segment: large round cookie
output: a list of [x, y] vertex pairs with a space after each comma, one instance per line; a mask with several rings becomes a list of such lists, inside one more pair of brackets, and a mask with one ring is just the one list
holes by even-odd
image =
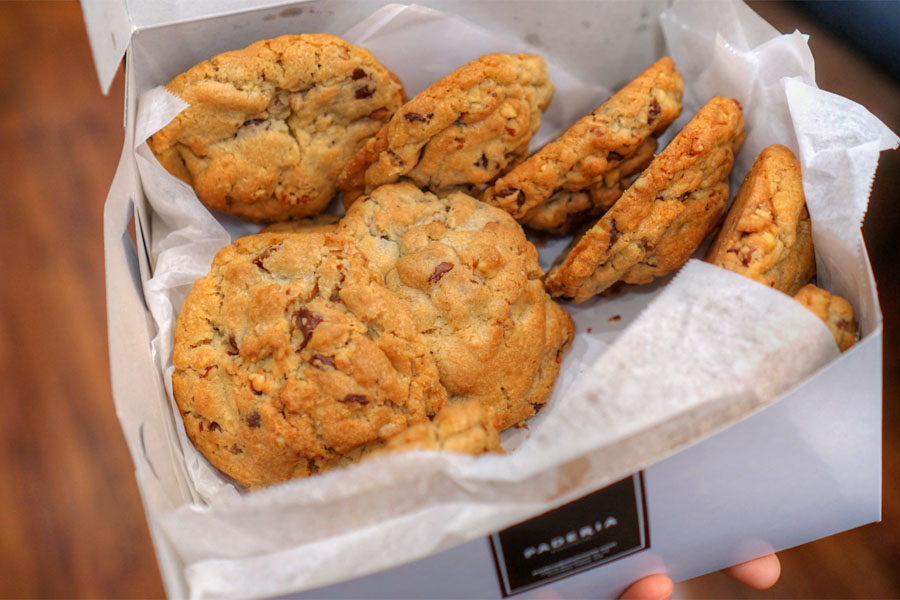
[[244, 237], [219, 252], [208, 275], [197, 281], [184, 303], [175, 331], [173, 388], [188, 436], [213, 465], [250, 488], [308, 475], [354, 459], [371, 446], [378, 445], [413, 424], [424, 422], [436, 414], [447, 397], [432, 359], [405, 304], [385, 288], [380, 274], [368, 267], [366, 259], [346, 240], [327, 233], [281, 234], [271, 233]]
[[436, 192], [444, 192], [462, 187], [478, 187], [491, 181], [500, 173], [526, 155], [529, 143], [540, 124], [542, 114], [552, 99], [553, 85], [549, 78], [546, 64], [540, 56], [528, 54], [490, 54], [468, 63], [426, 89], [400, 108], [375, 138], [369, 141], [342, 173], [339, 184], [346, 205], [378, 186], [395, 182], [404, 177], [421, 187]]
[[562, 296], [580, 302], [604, 291], [618, 281], [637, 284], [647, 283], [678, 268], [689, 258], [723, 215], [729, 196], [728, 178], [737, 152], [745, 136], [742, 109], [736, 100], [716, 96], [706, 103], [598, 222], [577, 237], [548, 273], [546, 280], [547, 288], [554, 297]]
[[458, 192], [443, 199], [407, 183], [382, 186], [352, 205], [340, 223], [338, 232], [352, 239], [384, 277], [387, 287], [407, 303], [435, 360], [443, 384], [453, 397], [467, 397], [494, 411], [497, 430], [523, 422], [545, 403], [552, 389], [562, 356], [575, 335], [571, 317], [548, 296], [541, 283], [542, 271], [537, 262], [537, 251], [527, 240], [520, 226], [505, 212]]
[[707, 253], [706, 261], [741, 274], [792, 296], [814, 277], [816, 268], [810, 221], [802, 185], [800, 163], [789, 149], [781, 145], [771, 145], [762, 151], [747, 174], [726, 217], [719, 233]]
[[[655, 140], [681, 112], [682, 79], [670, 57], [663, 57], [586, 116], [580, 119], [559, 137], [499, 178], [481, 197], [484, 201], [508, 211], [520, 222], [534, 228], [563, 233], [579, 223], [576, 215], [589, 216], [580, 210], [580, 204], [591, 199], [591, 195], [580, 195], [574, 205], [561, 201], [560, 194], [567, 198], [600, 182], [607, 189], [615, 189], [619, 181], [649, 163], [655, 149]], [[628, 161], [640, 149], [642, 156], [640, 160]], [[599, 194], [601, 204], [607, 195]], [[546, 206], [554, 200], [553, 207]]]
[[191, 105], [148, 141], [151, 148], [167, 171], [193, 185], [199, 198], [212, 209], [257, 221], [272, 221], [315, 214], [323, 210], [334, 195], [337, 175], [366, 141], [377, 132], [404, 101], [404, 90], [398, 79], [365, 50], [336, 37], [324, 34], [286, 35], [255, 43], [242, 50], [223, 53], [174, 78], [166, 87]]

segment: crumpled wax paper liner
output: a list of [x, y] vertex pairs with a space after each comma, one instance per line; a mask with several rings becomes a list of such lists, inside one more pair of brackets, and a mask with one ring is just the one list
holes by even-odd
[[[766, 405], [838, 354], [825, 325], [791, 299], [745, 278], [700, 262], [691, 262], [673, 279], [568, 307], [578, 331], [547, 407], [524, 429], [505, 435], [506, 456], [473, 457], [426, 452], [384, 456], [350, 468], [244, 495], [199, 456], [177, 423], [186, 468], [197, 502], [157, 517], [163, 531], [185, 564], [193, 597], [234, 597], [271, 595], [315, 587], [395, 566], [483, 535], [567, 501], [655, 461]], [[694, 4], [677, 2], [660, 17], [669, 52], [686, 79], [685, 112], [669, 137], [714, 93], [735, 96], [744, 105], [749, 134], [732, 174], [733, 191], [762, 147], [778, 142], [794, 149], [803, 163], [810, 213], [823, 217], [815, 232], [823, 281], [840, 266], [844, 285], [864, 286], [862, 262], [849, 242], [857, 240], [879, 149], [895, 146], [897, 138], [863, 108], [815, 89], [812, 57], [801, 34], [782, 36], [743, 5], [729, 2], [716, 11], [698, 10]], [[193, 281], [207, 272], [214, 253], [236, 236], [255, 232], [259, 227], [208, 213], [188, 186], [165, 173], [143, 141], [185, 107], [181, 101], [159, 87], [141, 98], [136, 152], [144, 190], [153, 209], [152, 276], [144, 291], [159, 331], [152, 348], [171, 399], [171, 338], [175, 317]], [[490, 51], [528, 51], [526, 44], [499, 36], [459, 17], [416, 6], [388, 5], [346, 33], [345, 37], [368, 48], [404, 80], [410, 95], [466, 61]], [[571, 76], [550, 62], [557, 93], [533, 148], [555, 135], [607, 97], [609, 91]], [[559, 241], [540, 248], [544, 266], [562, 249]], [[819, 193], [837, 185], [847, 198]], [[830, 169], [832, 160], [845, 161], [838, 177]], [[405, 49], [416, 47], [414, 59]]]

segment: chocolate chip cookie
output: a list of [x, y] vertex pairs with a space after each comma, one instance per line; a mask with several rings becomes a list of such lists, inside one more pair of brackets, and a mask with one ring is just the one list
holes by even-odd
[[396, 182], [402, 178], [412, 181], [421, 188], [441, 193], [462, 186], [478, 186], [491, 181], [506, 168], [526, 155], [530, 140], [539, 127], [542, 114], [551, 100], [553, 89], [544, 60], [536, 55], [490, 54], [468, 63], [423, 91], [398, 110], [383, 129], [359, 151], [340, 176], [339, 187], [344, 193], [344, 202], [348, 206], [360, 196], [381, 185]]
[[604, 291], [618, 281], [637, 284], [646, 283], [677, 268], [686, 261], [721, 218], [727, 204], [729, 193], [728, 177], [734, 162], [734, 157], [745, 137], [742, 109], [736, 100], [715, 96], [696, 114], [598, 222], [577, 237], [548, 273], [545, 282], [551, 294], [580, 302]]
[[386, 286], [408, 305], [437, 365], [442, 383], [454, 399], [469, 398], [494, 411], [497, 430], [521, 423], [545, 403], [551, 391], [563, 355], [574, 337], [574, 325], [569, 315], [548, 296], [541, 283], [543, 273], [538, 264], [536, 248], [528, 242], [521, 227], [505, 212], [458, 192], [443, 199], [406, 182], [379, 187], [352, 205], [338, 227], [339, 234], [349, 237], [385, 279]]
[[560, 235], [568, 233], [576, 228], [584, 221], [602, 214], [608, 210], [631, 184], [632, 175], [644, 169], [652, 161], [657, 145], [657, 139], [649, 136], [629, 157], [625, 158], [616, 166], [610, 166], [597, 182], [580, 191], [557, 190], [546, 201], [530, 210], [519, 222], [532, 229], [541, 230]]
[[721, 229], [706, 256], [707, 261], [751, 278], [790, 295], [794, 294], [815, 276], [815, 260], [810, 221], [802, 185], [800, 163], [789, 149], [781, 145], [773, 145], [764, 149], [754, 162], [738, 191]]
[[840, 351], [843, 352], [850, 348], [855, 342], [858, 334], [858, 328], [852, 307], [849, 302], [840, 296], [834, 295], [812, 284], [807, 284], [796, 292], [793, 297], [820, 318], [828, 327], [831, 332]]
[[436, 366], [405, 303], [385, 288], [381, 275], [368, 267], [366, 259], [346, 240], [328, 233], [264, 233], [239, 239], [218, 253], [209, 274], [197, 281], [184, 303], [175, 330], [173, 389], [189, 438], [214, 466], [251, 489], [307, 475], [353, 461], [369, 447], [377, 446], [412, 425], [429, 421], [440, 409], [448, 395], [440, 383]]
[[256, 221], [274, 221], [320, 213], [335, 194], [337, 175], [365, 142], [382, 127], [404, 100], [404, 91], [400, 81], [367, 51], [334, 36], [323, 34], [286, 35], [254, 43], [242, 50], [223, 53], [186, 71], [172, 80], [166, 88], [191, 105], [147, 142], [163, 166], [172, 174], [192, 185], [201, 201], [212, 209]]
[[[663, 57], [589, 114], [581, 119], [560, 136], [497, 180], [482, 196], [483, 200], [512, 214], [520, 222], [533, 228], [565, 233], [580, 221], [572, 215], [589, 216], [595, 207], [582, 210], [580, 205], [593, 199], [591, 194], [577, 196], [577, 204], [567, 207], [557, 196], [561, 193], [568, 197], [599, 183], [607, 190], [618, 189], [618, 181], [646, 165], [655, 149], [655, 143], [648, 140], [660, 135], [681, 112], [683, 83], [670, 58]], [[640, 148], [641, 160], [627, 161]], [[608, 195], [600, 194], [599, 199], [608, 201]]]

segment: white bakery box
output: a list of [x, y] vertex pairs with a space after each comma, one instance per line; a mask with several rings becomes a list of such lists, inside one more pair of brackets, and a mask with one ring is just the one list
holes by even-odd
[[[301, 594], [332, 598], [415, 598], [535, 596], [551, 591], [563, 597], [612, 597], [641, 576], [662, 571], [680, 581], [880, 519], [882, 317], [860, 227], [879, 150], [896, 147], [897, 138], [861, 107], [815, 88], [811, 55], [801, 34], [781, 36], [746, 6], [730, 2], [439, 1], [407, 6], [365, 0], [156, 2], [83, 0], [83, 9], [103, 90], [107, 90], [125, 54], [125, 144], [104, 212], [110, 358], [114, 401], [130, 450], [166, 590], [171, 597], [221, 598]], [[672, 55], [685, 79], [685, 111], [670, 135], [714, 92], [739, 98], [745, 109], [749, 134], [732, 176], [732, 194], [762, 146], [777, 142], [790, 146], [802, 161], [818, 259], [818, 284], [852, 301], [862, 334], [852, 349], [839, 355], [825, 327], [786, 296], [695, 260], [674, 278], [568, 307], [577, 322], [577, 335], [548, 406], [524, 428], [506, 434], [507, 456], [475, 458], [415, 452], [246, 495], [217, 476], [185, 441], [178, 415], [166, 393], [165, 352], [152, 344], [158, 328], [149, 278], [159, 280], [179, 217], [161, 213], [148, 202], [146, 162], [135, 149], [151, 130], [137, 118], [143, 94], [199, 61], [266, 37], [303, 32], [333, 32], [368, 48], [403, 80], [410, 95], [465, 61], [491, 51], [537, 51], [547, 58], [558, 90], [539, 136], [546, 141], [664, 53]], [[541, 248], [544, 265], [562, 246], [552, 243]]]

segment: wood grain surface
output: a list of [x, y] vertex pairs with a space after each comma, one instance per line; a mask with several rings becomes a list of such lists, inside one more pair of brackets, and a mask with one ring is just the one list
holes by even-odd
[[[73, 2], [1, 2], [0, 7], [0, 185], [0, 269], [0, 381], [3, 387], [0, 417], [0, 598], [161, 598], [163, 591], [133, 474], [133, 470], [110, 395], [102, 245], [102, 209], [122, 145], [123, 78], [120, 73], [108, 98], [100, 94], [79, 6]], [[897, 402], [900, 379], [900, 336], [897, 330], [900, 221], [897, 197], [900, 156], [886, 152], [882, 160], [865, 229], [886, 317], [885, 358], [884, 521], [784, 552], [784, 575], [774, 589], [754, 593], [715, 573], [677, 586], [677, 596], [712, 598], [839, 597], [900, 597], [900, 463], [900, 413]], [[786, 5], [765, 3], [753, 6], [784, 32], [799, 28], [811, 34], [820, 85], [864, 104], [896, 131], [900, 131], [900, 87]]]

